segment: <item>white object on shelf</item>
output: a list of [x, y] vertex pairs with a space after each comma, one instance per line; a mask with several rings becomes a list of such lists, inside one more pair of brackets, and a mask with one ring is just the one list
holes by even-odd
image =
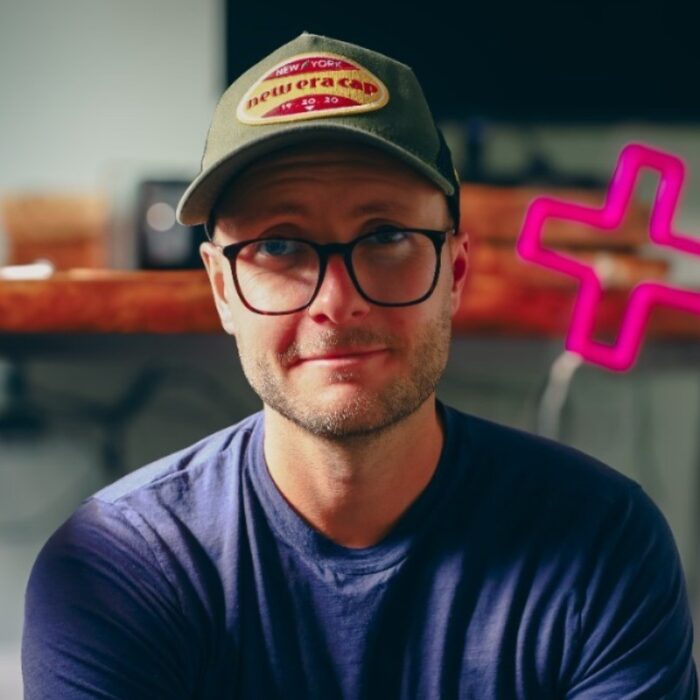
[[49, 260], [38, 260], [32, 264], [0, 266], [0, 280], [38, 280], [50, 278], [54, 272], [54, 266]]

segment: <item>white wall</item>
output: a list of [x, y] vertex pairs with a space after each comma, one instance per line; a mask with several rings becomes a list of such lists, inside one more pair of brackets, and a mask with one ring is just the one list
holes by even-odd
[[0, 192], [30, 189], [79, 190], [112, 189], [115, 179], [126, 180], [147, 171], [196, 173], [211, 114], [223, 84], [224, 66], [223, 2], [217, 0], [0, 0]]

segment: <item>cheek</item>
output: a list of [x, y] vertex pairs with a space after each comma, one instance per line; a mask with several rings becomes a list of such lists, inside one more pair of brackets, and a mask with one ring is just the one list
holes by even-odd
[[415, 307], [415, 316], [411, 319], [412, 331], [410, 335], [413, 351], [424, 352], [427, 348], [441, 346], [448, 341], [451, 334], [452, 305], [451, 288], [449, 280], [441, 279], [430, 298], [423, 303]]
[[427, 300], [420, 304], [396, 310], [381, 328], [392, 336], [398, 349], [403, 351], [402, 354], [413, 355], [426, 341], [426, 335], [430, 335], [433, 331], [433, 327], [443, 305], [442, 299], [438, 300], [438, 293], [441, 298], [443, 293], [437, 287], [432, 296]]
[[260, 358], [271, 355], [277, 355], [284, 352], [296, 338], [296, 325], [290, 317], [279, 317], [259, 315], [242, 308], [236, 315], [236, 325], [237, 329], [236, 338], [239, 353], [247, 358], [255, 357]]
[[450, 316], [451, 312], [452, 282], [452, 274], [451, 270], [448, 266], [447, 269], [443, 269], [432, 294], [424, 303], [417, 306], [416, 309], [420, 311], [423, 324], [434, 322], [446, 315]]

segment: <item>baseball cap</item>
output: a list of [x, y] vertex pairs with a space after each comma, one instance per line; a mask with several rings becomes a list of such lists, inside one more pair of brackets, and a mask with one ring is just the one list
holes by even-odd
[[219, 197], [230, 181], [246, 167], [262, 157], [287, 147], [323, 140], [346, 141], [373, 146], [393, 156], [426, 177], [445, 193], [455, 223], [459, 222], [459, 183], [448, 146], [433, 117], [421, 87], [410, 67], [396, 60], [366, 48], [335, 39], [304, 32], [263, 59], [239, 77], [223, 94], [216, 108], [207, 137], [199, 173], [185, 191], [177, 207], [177, 220], [184, 225], [206, 224]]

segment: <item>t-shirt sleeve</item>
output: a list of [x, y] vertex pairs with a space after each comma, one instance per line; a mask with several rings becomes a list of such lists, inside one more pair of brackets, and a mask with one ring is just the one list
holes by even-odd
[[684, 577], [675, 543], [666, 521], [657, 507], [641, 489], [635, 486], [625, 501], [608, 520], [592, 554], [586, 583], [582, 588], [578, 621], [579, 649], [577, 666], [568, 683], [567, 700], [580, 700], [594, 698], [673, 700], [692, 700], [698, 697], [697, 677], [692, 655], [693, 635]]
[[177, 699], [191, 696], [191, 656], [185, 652], [187, 631], [175, 589], [167, 580], [157, 559], [127, 511], [115, 505], [90, 499], [47, 542], [35, 562], [26, 592], [22, 661], [26, 700], [65, 698], [80, 700], [90, 698], [132, 700], [164, 698]]

